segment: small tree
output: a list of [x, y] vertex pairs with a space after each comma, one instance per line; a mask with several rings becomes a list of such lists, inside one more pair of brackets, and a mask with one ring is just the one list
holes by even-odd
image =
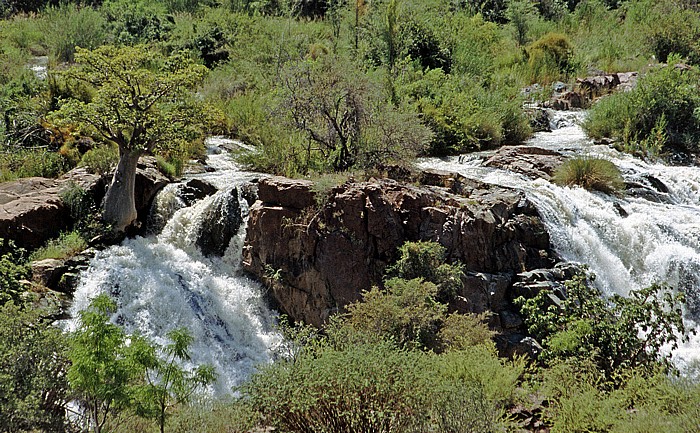
[[290, 126], [308, 136], [308, 155], [319, 153], [332, 171], [344, 171], [353, 167], [374, 168], [383, 164], [401, 162], [411, 158], [423, 150], [432, 137], [430, 131], [420, 123], [417, 114], [403, 113], [388, 103], [388, 95], [384, 95], [380, 87], [350, 63], [329, 55], [318, 59], [290, 64], [282, 73], [282, 96], [278, 111], [284, 114]]
[[213, 367], [209, 365], [201, 366], [190, 372], [181, 366], [181, 362], [190, 360], [189, 349], [194, 337], [184, 328], [177, 328], [167, 335], [172, 342], [159, 351], [140, 337], [133, 340], [132, 347], [136, 361], [144, 370], [144, 383], [136, 388], [135, 403], [137, 413], [157, 420], [161, 433], [165, 432], [165, 423], [168, 411], [175, 403], [186, 403], [198, 389], [212, 383], [216, 377]]
[[116, 309], [116, 303], [106, 295], [101, 295], [92, 300], [88, 308], [80, 312], [80, 325], [69, 337], [70, 346], [69, 355], [72, 364], [68, 370], [68, 380], [77, 400], [87, 415], [90, 428], [96, 433], [100, 433], [111, 412], [127, 407], [129, 400], [129, 385], [134, 376], [134, 370], [127, 355], [127, 338], [125, 332], [118, 326], [109, 322], [110, 316]]
[[118, 145], [120, 159], [104, 201], [103, 218], [117, 230], [122, 231], [137, 219], [134, 190], [137, 161], [143, 155], [156, 151], [172, 150], [201, 136], [207, 123], [205, 112], [188, 98], [188, 92], [204, 79], [207, 69], [180, 55], [174, 55], [163, 59], [160, 53], [148, 50], [142, 46], [117, 48], [112, 46], [103, 46], [92, 51], [78, 48], [75, 61], [79, 64], [67, 72], [67, 77], [90, 84], [95, 90], [90, 101], [70, 99], [54, 114], [54, 118], [65, 119], [91, 127], [106, 140]]

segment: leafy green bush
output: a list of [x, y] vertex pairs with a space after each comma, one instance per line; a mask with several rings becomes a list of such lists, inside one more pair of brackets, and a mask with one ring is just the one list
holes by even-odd
[[437, 341], [437, 336], [447, 311], [446, 305], [435, 301], [438, 290], [434, 284], [418, 278], [410, 280], [396, 278], [388, 280], [385, 284], [385, 292], [375, 287], [363, 293], [363, 301], [347, 306], [348, 316], [343, 324], [357, 331], [367, 333], [368, 337], [374, 333], [375, 337], [380, 339], [389, 338], [402, 347], [416, 346], [422, 348], [435, 348]]
[[292, 361], [280, 361], [270, 366], [263, 367], [240, 391], [260, 413], [262, 423], [290, 432], [351, 432], [362, 431], [385, 432], [441, 432], [448, 431], [487, 432], [496, 431], [503, 420], [500, 402], [484, 388], [500, 378], [500, 394], [514, 391], [514, 383], [503, 379], [517, 377], [521, 370], [504, 365], [488, 351], [476, 348], [471, 352], [455, 352], [448, 356], [440, 356], [425, 352], [399, 350], [388, 342], [348, 345], [342, 349], [322, 344], [312, 351], [304, 352]]
[[[67, 421], [66, 416], [66, 404], [69, 399], [68, 386], [65, 373], [68, 366], [65, 337], [60, 330], [41, 317], [42, 311], [36, 308], [22, 308], [12, 303], [0, 302], [5, 305], [0, 305], [0, 432], [13, 433], [23, 431], [65, 431]], [[5, 276], [5, 269], [0, 269], [0, 276]]]
[[567, 298], [558, 304], [551, 301], [551, 292], [544, 290], [532, 299], [517, 298], [515, 303], [520, 306], [530, 333], [542, 342], [544, 349], [542, 356], [544, 360], [552, 361], [570, 359], [586, 361], [592, 361], [607, 383], [619, 385], [626, 371], [636, 370], [651, 375], [659, 368], [671, 368], [670, 353], [662, 350], [663, 346], [677, 347], [678, 341], [687, 339], [687, 328], [682, 316], [683, 294], [671, 294], [667, 287], [656, 285], [636, 291], [631, 291], [627, 297], [615, 295], [608, 299], [602, 298], [602, 293], [587, 282], [586, 275], [579, 274], [566, 284]]
[[[164, 40], [172, 27], [172, 17], [167, 17], [164, 2], [150, 1], [106, 0], [103, 5], [101, 10], [104, 15], [104, 19], [108, 24], [109, 32], [117, 43], [132, 45], [150, 41], [154, 42]], [[84, 48], [95, 48], [95, 47], [80, 47]]]
[[14, 301], [20, 303], [21, 297], [25, 290], [21, 281], [29, 277], [30, 273], [29, 267], [26, 264], [26, 259], [24, 255], [24, 250], [16, 248], [13, 242], [0, 239], [0, 306], [10, 301]]
[[548, 83], [561, 79], [567, 80], [569, 76], [575, 72], [577, 66], [574, 60], [573, 51], [573, 46], [566, 35], [559, 33], [548, 33], [530, 45], [527, 50], [528, 58], [528, 66], [530, 67], [531, 83], [540, 82]]
[[83, 154], [80, 160], [79, 166], [83, 166], [87, 168], [89, 172], [101, 175], [112, 173], [117, 164], [119, 159], [118, 150], [115, 146], [107, 145], [102, 146], [97, 146], [94, 148], [89, 150]]
[[566, 161], [556, 170], [552, 179], [556, 184], [567, 186], [577, 185], [589, 190], [596, 190], [607, 193], [614, 193], [619, 191], [624, 188], [624, 183], [619, 169], [611, 162], [605, 159], [585, 157], [578, 157]]
[[387, 276], [396, 277], [406, 280], [421, 278], [438, 286], [440, 300], [445, 301], [457, 293], [462, 286], [462, 278], [464, 274], [463, 265], [445, 263], [446, 257], [446, 248], [437, 242], [419, 241], [415, 242], [407, 242], [399, 248], [400, 256], [396, 263], [387, 268]]
[[[688, 151], [697, 151], [700, 137], [700, 94], [695, 90], [700, 74], [695, 68], [689, 69], [666, 66], [652, 71], [641, 77], [637, 86], [631, 91], [612, 94], [600, 100], [592, 109], [583, 126], [588, 135], [594, 138], [610, 137], [619, 141], [623, 149], [653, 156], [659, 150], [663, 151], [673, 147]], [[672, 56], [670, 63], [678, 63], [680, 58]]]

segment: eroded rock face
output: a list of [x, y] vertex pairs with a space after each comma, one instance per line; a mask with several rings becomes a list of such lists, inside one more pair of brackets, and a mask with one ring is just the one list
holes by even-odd
[[479, 312], [507, 303], [505, 277], [525, 270], [550, 266], [553, 262], [548, 235], [533, 205], [518, 192], [484, 184], [450, 173], [432, 172], [426, 174], [424, 181], [438, 186], [415, 186], [385, 179], [361, 183], [350, 183], [334, 188], [323, 206], [318, 208], [310, 183], [277, 177], [261, 180], [258, 201], [251, 207], [243, 260], [244, 268], [264, 281], [272, 288], [272, 296], [282, 310], [295, 319], [318, 325], [349, 303], [358, 300], [362, 291], [380, 283], [386, 266], [398, 258], [398, 247], [407, 241], [427, 240], [439, 242], [446, 247], [449, 261], [460, 260], [469, 272], [458, 310]]

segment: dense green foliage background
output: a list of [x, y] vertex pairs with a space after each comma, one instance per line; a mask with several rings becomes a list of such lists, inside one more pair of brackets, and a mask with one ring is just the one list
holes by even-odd
[[[381, 170], [391, 163], [405, 163], [417, 154], [446, 154], [476, 150], [524, 140], [531, 133], [522, 102], [548, 97], [551, 82], [594, 73], [636, 70], [643, 72], [670, 57], [694, 67], [700, 56], [696, 41], [700, 18], [692, 2], [636, 0], [620, 1], [493, 1], [403, 0], [255, 1], [131, 1], [121, 0], [60, 2], [35, 0], [3, 2], [0, 29], [0, 97], [3, 114], [0, 135], [4, 144], [0, 167], [0, 179], [34, 175], [55, 176], [80, 163], [100, 172], [113, 163], [115, 148], [100, 137], [51, 115], [70, 97], [90, 103], [91, 89], [66, 80], [61, 73], [74, 59], [76, 47], [94, 49], [106, 44], [118, 46], [144, 44], [152, 51], [165, 55], [184, 53], [209, 68], [209, 77], [197, 94], [225, 114], [225, 121], [214, 132], [235, 135], [259, 150], [240, 157], [254, 169], [295, 176], [324, 171]], [[694, 102], [684, 89], [663, 84], [677, 78], [692, 88], [695, 71], [679, 77], [649, 79], [637, 97], [607, 102], [592, 118], [588, 129], [593, 136], [611, 136], [640, 147], [684, 143], [689, 150], [698, 130], [692, 117]], [[197, 149], [184, 149], [165, 153], [163, 162], [179, 168]], [[49, 74], [46, 80], [38, 79], [27, 66], [48, 55]], [[520, 90], [530, 84], [541, 83], [540, 92], [525, 94]], [[680, 99], [691, 108], [665, 111]], [[662, 95], [653, 105], [645, 94]], [[657, 140], [648, 142], [654, 127]], [[93, 135], [94, 141], [81, 139]]]

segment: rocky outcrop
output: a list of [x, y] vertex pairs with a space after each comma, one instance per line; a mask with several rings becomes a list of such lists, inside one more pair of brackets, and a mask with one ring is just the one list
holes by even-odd
[[380, 283], [386, 266], [397, 259], [398, 247], [407, 241], [427, 240], [439, 242], [446, 247], [449, 261], [461, 261], [468, 271], [456, 310], [477, 312], [507, 308], [511, 276], [525, 270], [550, 266], [553, 262], [548, 235], [533, 205], [518, 192], [466, 179], [456, 174], [433, 171], [423, 174], [421, 187], [385, 179], [359, 183], [346, 183], [327, 192], [327, 199], [318, 205], [311, 183], [277, 177], [261, 180], [258, 201], [251, 207], [243, 259], [244, 268], [267, 283], [274, 299], [281, 309], [295, 319], [318, 325], [349, 303], [358, 300], [362, 291]]
[[231, 240], [237, 233], [243, 223], [243, 218], [239, 198], [238, 188], [234, 188], [229, 191], [218, 196], [214, 197], [215, 201], [212, 206], [206, 213], [203, 218], [204, 223], [197, 237], [196, 243], [204, 255], [210, 256], [212, 255], [223, 256]]
[[490, 157], [484, 162], [483, 166], [498, 168], [511, 171], [522, 174], [532, 179], [542, 178], [546, 180], [550, 180], [555, 171], [565, 160], [564, 156], [555, 151], [531, 146], [505, 146], [500, 148]]
[[582, 78], [578, 78], [576, 82], [578, 88], [581, 94], [592, 100], [593, 99], [609, 93], [613, 90], [621, 90], [625, 91], [630, 90], [636, 86], [638, 76], [638, 72], [626, 72], [624, 73], [618, 73], [603, 75], [599, 75]]
[[68, 227], [70, 223], [70, 213], [59, 196], [64, 184], [59, 180], [40, 178], [27, 178], [0, 184], [0, 237], [14, 240], [17, 246], [24, 248], [31, 249], [39, 247], [48, 239], [57, 235], [62, 230]]
[[[90, 192], [97, 203], [101, 201], [105, 191], [106, 180], [97, 175], [91, 174], [79, 167], [56, 179], [38, 178], [25, 178], [10, 182], [0, 183], [0, 238], [13, 239], [17, 246], [31, 250], [41, 246], [49, 239], [58, 235], [60, 231], [67, 229], [73, 223], [69, 211], [61, 199], [61, 193], [72, 184], [76, 184]], [[151, 202], [157, 191], [167, 183], [168, 179], [157, 171], [154, 160], [148, 158], [139, 163], [136, 181], [136, 200], [138, 213], [145, 218]]]

